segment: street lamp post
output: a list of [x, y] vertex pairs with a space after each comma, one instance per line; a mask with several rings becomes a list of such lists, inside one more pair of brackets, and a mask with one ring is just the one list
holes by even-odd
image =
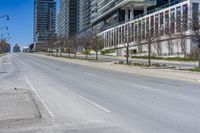
[[3, 26], [5, 27], [0, 27], [0, 30], [4, 29], [8, 30], [8, 26]]
[[7, 22], [9, 20], [9, 16], [7, 15], [2, 15], [4, 16], [0, 16], [0, 19], [5, 18], [6, 18]]
[[9, 33], [1, 33], [1, 37], [0, 44], [1, 45], [0, 48], [3, 53], [4, 53], [3, 45], [2, 44], [3, 36], [7, 34], [9, 37]]
[[1, 33], [1, 42], [3, 40], [3, 36], [7, 34], [9, 37], [9, 33]]

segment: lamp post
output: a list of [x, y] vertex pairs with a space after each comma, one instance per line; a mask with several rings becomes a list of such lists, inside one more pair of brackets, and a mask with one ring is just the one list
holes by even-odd
[[4, 16], [0, 16], [0, 19], [5, 18], [6, 18], [7, 21], [9, 21], [9, 19], [10, 19], [8, 15], [2, 15]]
[[4, 29], [8, 30], [8, 26], [3, 26], [5, 27], [0, 27], [0, 30]]
[[4, 47], [2, 43], [3, 35], [8, 34], [9, 37], [9, 33], [1, 33], [0, 48], [1, 51], [0, 52], [4, 53]]
[[3, 38], [3, 36], [7, 34], [9, 37], [9, 33], [8, 32], [6, 33], [1, 33], [1, 42]]

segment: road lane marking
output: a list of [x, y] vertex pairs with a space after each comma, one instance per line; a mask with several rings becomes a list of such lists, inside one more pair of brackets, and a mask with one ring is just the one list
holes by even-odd
[[132, 83], [131, 85], [137, 87], [143, 88], [145, 89], [149, 89], [156, 90], [154, 88], [150, 87], [137, 84]]
[[[76, 93], [75, 94], [77, 95], [82, 99], [87, 102], [99, 108], [108, 113], [112, 112], [111, 111], [105, 108], [90, 100]], [[67, 89], [64, 85], [60, 84], [58, 84], [59, 86], [65, 89]], [[68, 90], [70, 90], [69, 88]]]
[[78, 96], [87, 102], [105, 111], [106, 112], [110, 113], [111, 111], [101, 106], [90, 100], [80, 95]]
[[97, 76], [95, 74], [87, 72], [84, 72], [85, 75], [92, 76]]
[[54, 119], [55, 117], [52, 112], [44, 101], [41, 97], [38, 92], [33, 86], [30, 82], [26, 75], [24, 75], [25, 79], [29, 85], [30, 87], [35, 93], [42, 103], [47, 110], [51, 117]]
[[11, 65], [13, 63], [2, 63], [5, 65]]

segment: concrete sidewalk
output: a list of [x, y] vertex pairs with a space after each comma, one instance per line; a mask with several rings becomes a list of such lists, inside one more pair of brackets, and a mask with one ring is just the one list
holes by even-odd
[[[162, 60], [158, 60], [152, 59], [151, 62], [155, 64], [164, 64], [171, 67], [181, 68], [185, 69], [186, 68], [195, 68], [193, 67], [198, 66], [198, 61], [178, 61]], [[113, 56], [99, 55], [99, 60], [101, 61], [108, 62], [125, 61], [126, 59], [125, 57], [121, 56]], [[139, 63], [147, 63], [148, 61], [147, 59], [143, 59], [129, 58], [129, 61]], [[77, 54], [77, 58], [84, 59], [85, 59], [85, 55], [81, 54]], [[95, 59], [95, 55], [88, 55], [88, 59]], [[68, 54], [64, 53], [63, 52], [62, 56], [68, 56]], [[74, 57], [73, 53], [72, 55], [71, 53], [71, 57]], [[47, 53], [39, 53], [42, 54], [46, 54], [47, 56]], [[58, 53], [58, 56], [60, 56], [60, 53]], [[56, 53], [53, 54], [56, 55]]]
[[98, 68], [103, 69], [112, 70], [120, 72], [125, 72], [131, 74], [135, 74], [142, 75], [146, 76], [163, 78], [179, 80], [188, 81], [198, 83], [200, 83], [200, 73], [196, 72], [185, 71], [169, 69], [150, 68], [144, 67], [129, 66], [123, 65], [117, 65], [111, 62], [96, 62], [83, 60], [75, 59], [71, 59], [60, 57], [56, 57], [48, 56], [40, 54], [30, 54], [33, 55], [45, 58], [53, 59], [61, 61], [68, 62], [81, 65], [85, 65], [85, 66]]
[[30, 92], [25, 90], [14, 90], [12, 91], [1, 91], [0, 94], [0, 123], [3, 122], [7, 122], [23, 120], [40, 118], [40, 113]]

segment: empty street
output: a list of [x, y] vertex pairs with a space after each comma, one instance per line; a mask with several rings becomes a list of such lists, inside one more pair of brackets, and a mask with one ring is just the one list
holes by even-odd
[[[118, 132], [123, 133], [127, 132], [134, 133], [198, 133], [200, 130], [200, 84], [191, 82], [157, 78], [153, 78], [151, 77], [108, 70], [99, 69], [57, 60], [28, 54], [8, 54], [0, 58], [0, 91], [20, 90], [29, 90], [32, 94], [42, 118], [36, 118], [32, 120], [23, 119], [23, 124], [19, 124], [10, 120], [9, 124], [0, 124], [0, 132], [17, 132], [21, 133], [34, 132], [53, 132], [51, 133], [59, 132], [64, 133], [68, 132], [101, 133], [113, 133]], [[0, 120], [0, 123], [7, 123], [5, 122]]]

